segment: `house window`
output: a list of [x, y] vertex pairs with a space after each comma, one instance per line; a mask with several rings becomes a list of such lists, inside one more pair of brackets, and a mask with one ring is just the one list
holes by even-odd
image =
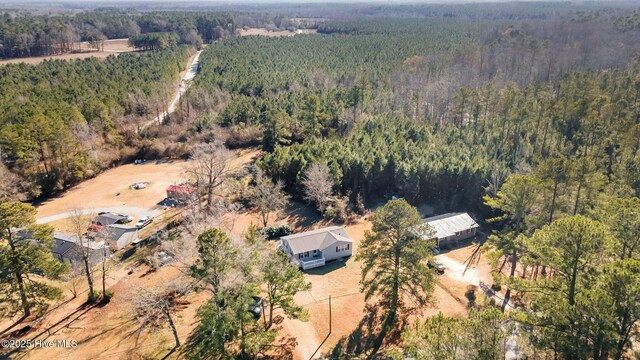
[[309, 252], [308, 251], [304, 253], [304, 257], [309, 257]]
[[338, 246], [336, 246], [336, 252], [340, 252], [349, 250], [350, 249], [350, 245], [348, 242], [346, 245]]
[[318, 253], [318, 250], [313, 250], [313, 253], [314, 255]]

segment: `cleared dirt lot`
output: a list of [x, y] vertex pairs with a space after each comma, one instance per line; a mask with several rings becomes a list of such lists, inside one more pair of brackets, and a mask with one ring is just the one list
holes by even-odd
[[[95, 177], [75, 186], [58, 196], [45, 200], [37, 205], [37, 218], [41, 222], [58, 221], [68, 217], [68, 212], [75, 208], [84, 209], [95, 212], [102, 211], [110, 211], [130, 213], [137, 216], [148, 215], [157, 215], [162, 207], [158, 205], [166, 196], [166, 189], [169, 185], [183, 183], [190, 179], [187, 173], [188, 161], [178, 160], [170, 161], [162, 160], [160, 161], [148, 161], [142, 164], [126, 164], [107, 170]], [[260, 153], [255, 150], [242, 150], [231, 160], [229, 165], [232, 170], [238, 170]], [[138, 190], [134, 190], [129, 187], [134, 182], [146, 182], [148, 187]]]
[[299, 34], [314, 34], [317, 32], [315, 29], [311, 29], [297, 30], [296, 32], [286, 31], [269, 31], [263, 28], [250, 28], [246, 29], [238, 29], [240, 36], [245, 36], [256, 35], [273, 37], [288, 36], [293, 36]]
[[101, 58], [105, 58], [110, 55], [116, 55], [123, 52], [130, 52], [135, 50], [128, 45], [128, 39], [113, 39], [104, 41], [104, 49], [101, 51], [97, 51], [88, 44], [90, 43], [84, 42], [80, 43], [79, 48], [76, 53], [47, 56], [9, 59], [0, 60], [0, 66], [7, 64], [25, 63], [28, 64], [38, 64], [45, 60], [51, 59], [70, 60], [82, 59], [92, 57]]
[[[183, 182], [187, 180], [186, 167], [186, 161], [149, 161], [140, 165], [128, 164], [110, 169], [101, 174], [74, 187], [59, 196], [45, 201], [38, 206], [37, 218], [47, 217], [66, 212], [76, 207], [84, 209], [93, 209], [123, 206], [127, 206], [150, 209], [156, 207], [157, 203], [166, 197], [166, 189], [169, 185]], [[149, 185], [144, 189], [136, 190], [130, 189], [130, 185], [135, 182], [145, 182]]]

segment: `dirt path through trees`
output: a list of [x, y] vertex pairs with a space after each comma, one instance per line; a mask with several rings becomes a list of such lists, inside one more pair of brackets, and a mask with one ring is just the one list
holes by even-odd
[[199, 50], [187, 63], [191, 64], [187, 67], [186, 71], [181, 74], [181, 79], [178, 90], [169, 104], [166, 110], [156, 117], [142, 125], [141, 129], [144, 129], [155, 123], [162, 124], [166, 118], [168, 116], [175, 111], [179, 102], [181, 97], [185, 94], [191, 83], [191, 82], [195, 77], [199, 69], [199, 57], [203, 50]]

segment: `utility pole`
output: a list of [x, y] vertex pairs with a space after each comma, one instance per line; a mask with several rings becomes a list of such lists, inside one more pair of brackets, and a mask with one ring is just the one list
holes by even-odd
[[315, 355], [322, 346], [327, 340], [331, 334], [332, 332], [332, 313], [331, 298], [331, 294], [328, 299], [329, 301], [329, 331], [325, 338], [311, 356], [309, 360], [312, 360]]

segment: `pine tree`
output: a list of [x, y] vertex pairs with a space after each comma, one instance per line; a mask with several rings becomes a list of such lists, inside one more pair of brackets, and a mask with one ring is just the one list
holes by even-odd
[[293, 265], [286, 254], [280, 251], [276, 251], [268, 258], [262, 268], [267, 290], [267, 301], [269, 308], [269, 316], [267, 328], [271, 328], [273, 321], [273, 314], [276, 309], [281, 309], [289, 317], [295, 319], [305, 319], [307, 315], [306, 310], [295, 302], [294, 296], [299, 292], [303, 291], [307, 291], [311, 289], [311, 284], [305, 281], [303, 274], [295, 265]]
[[423, 221], [416, 208], [412, 206], [404, 200], [391, 200], [377, 210], [372, 217], [372, 232], [367, 231], [357, 254], [357, 260], [363, 262], [361, 285], [365, 293], [365, 300], [375, 298], [380, 299], [380, 307], [385, 310], [384, 320], [380, 332], [374, 342], [370, 357], [374, 357], [382, 345], [389, 331], [398, 325], [399, 317], [405, 315], [406, 306], [403, 299], [411, 299], [420, 306], [424, 306], [428, 303], [434, 283], [434, 274], [428, 268], [425, 261], [432, 246], [428, 241], [422, 239], [423, 236], [428, 238], [432, 231]]
[[42, 272], [46, 278], [57, 279], [68, 270], [68, 266], [55, 259], [51, 251], [55, 244], [52, 237], [54, 229], [45, 225], [36, 225], [35, 219], [36, 209], [30, 205], [19, 202], [0, 203], [0, 268], [4, 272], [0, 278], [0, 312], [12, 315], [20, 308], [23, 312], [25, 317], [30, 315], [32, 309], [36, 307], [41, 310], [47, 307], [47, 301], [62, 298], [61, 290], [42, 281], [35, 279], [33, 273], [35, 271]]

